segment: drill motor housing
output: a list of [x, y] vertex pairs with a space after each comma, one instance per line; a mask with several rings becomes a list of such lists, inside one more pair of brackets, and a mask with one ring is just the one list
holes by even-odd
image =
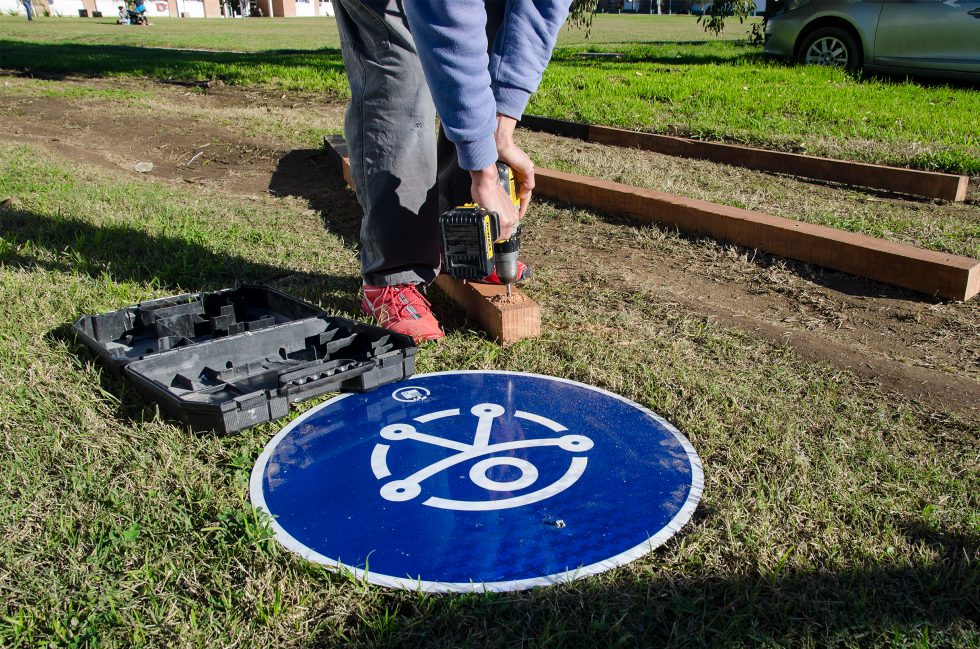
[[[448, 210], [440, 216], [439, 222], [443, 246], [444, 272], [455, 279], [478, 280], [485, 278], [496, 270], [502, 282], [509, 283], [516, 279], [517, 257], [520, 247], [520, 224], [509, 239], [499, 241], [500, 227], [498, 215], [474, 203], [468, 203]], [[501, 184], [516, 208], [520, 203], [514, 176], [510, 166], [498, 161], [497, 168]]]

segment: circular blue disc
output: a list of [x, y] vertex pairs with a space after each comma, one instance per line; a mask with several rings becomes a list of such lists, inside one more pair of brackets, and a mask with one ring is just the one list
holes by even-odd
[[577, 579], [630, 562], [662, 544], [690, 519], [702, 493], [702, 465], [690, 442], [668, 422], [634, 402], [595, 387], [549, 376], [497, 371], [456, 371], [421, 375], [365, 393], [341, 395], [314, 408], [289, 424], [268, 443], [252, 471], [250, 489], [253, 506], [270, 513], [277, 540], [306, 559], [350, 571], [374, 584], [435, 592], [517, 590]]

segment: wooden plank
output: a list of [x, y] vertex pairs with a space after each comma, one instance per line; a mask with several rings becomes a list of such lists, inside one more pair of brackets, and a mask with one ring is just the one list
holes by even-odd
[[[437, 286], [463, 309], [495, 339], [504, 346], [526, 338], [539, 337], [541, 333], [540, 306], [515, 287], [511, 296], [507, 296], [505, 286], [473, 283], [456, 280], [445, 275], [439, 275], [436, 280]], [[348, 184], [353, 188], [346, 143], [342, 136], [326, 136], [324, 140], [324, 149], [331, 162], [344, 177]]]
[[527, 114], [520, 119], [520, 126], [531, 130], [550, 133], [552, 134], [584, 140], [589, 140], [589, 124], [556, 119]]
[[345, 138], [339, 135], [329, 135], [324, 137], [324, 150], [328, 158], [339, 174], [341, 174], [348, 185], [353, 189], [354, 185], [349, 164], [349, 156]]
[[564, 172], [537, 168], [535, 193], [575, 205], [588, 207], [676, 227], [687, 232], [702, 234], [748, 247], [949, 299], [968, 300], [980, 291], [980, 260], [918, 248], [872, 237], [770, 215]]
[[541, 332], [540, 306], [515, 288], [510, 298], [506, 294], [506, 289], [502, 286], [459, 281], [444, 275], [439, 275], [436, 280], [436, 285], [449, 297], [459, 305], [495, 339], [505, 346], [526, 338], [540, 337]]
[[925, 197], [954, 201], [965, 201], [968, 185], [968, 176], [879, 165], [767, 150], [758, 148], [627, 130], [610, 127], [584, 124], [527, 115], [520, 123], [527, 128], [585, 140], [596, 143], [641, 149], [674, 156], [708, 160], [747, 168]]

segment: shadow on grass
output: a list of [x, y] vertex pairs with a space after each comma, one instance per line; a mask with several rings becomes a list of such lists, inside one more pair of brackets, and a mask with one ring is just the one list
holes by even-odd
[[[847, 570], [766, 572], [761, 570], [730, 574], [661, 577], [655, 574], [628, 575], [616, 572], [568, 585], [504, 595], [495, 594], [432, 596], [386, 592], [354, 628], [366, 646], [547, 646], [580, 647], [611, 646], [646, 647], [675, 646], [956, 646], [978, 630], [977, 566], [964, 552], [946, 559], [911, 565], [859, 565]], [[925, 637], [927, 643], [903, 641], [903, 636]], [[977, 552], [977, 538], [972, 538], [972, 551]]]
[[[39, 267], [54, 271], [86, 274], [95, 278], [107, 275], [120, 282], [137, 282], [176, 292], [214, 290], [231, 286], [240, 281], [289, 287], [323, 303], [325, 308], [350, 312], [358, 286], [356, 276], [337, 276], [295, 271], [252, 261], [237, 255], [217, 251], [181, 238], [151, 234], [132, 227], [117, 225], [97, 225], [69, 218], [56, 219], [21, 210], [6, 210], [0, 223], [0, 235], [9, 245], [0, 260], [5, 266]], [[20, 248], [43, 249], [44, 255], [21, 255], [15, 250]]]
[[311, 90], [342, 90], [335, 80], [340, 79], [346, 84], [344, 69], [339, 50], [327, 49], [312, 51], [283, 50], [279, 51], [244, 52], [194, 51], [130, 46], [47, 43], [34, 43], [0, 39], [0, 67], [50, 78], [71, 75], [96, 77], [118, 75], [141, 76], [169, 80], [183, 80], [220, 79], [231, 84], [268, 83], [279, 82], [287, 85], [292, 81]]
[[[341, 238], [347, 246], [354, 248], [359, 245], [360, 229], [362, 210], [353, 191], [349, 190], [339, 171], [323, 149], [298, 149], [289, 152], [280, 159], [270, 181], [268, 192], [277, 196], [290, 196], [304, 199], [310, 208], [319, 213], [326, 230]], [[440, 321], [447, 330], [477, 326], [468, 319], [466, 312], [440, 292], [426, 290], [427, 297], [436, 308]]]
[[[7, 244], [0, 252], [0, 265], [9, 267], [38, 268], [59, 272], [85, 274], [96, 279], [108, 274], [117, 282], [135, 282], [173, 293], [207, 291], [231, 287], [242, 281], [269, 285], [353, 319], [360, 281], [356, 275], [341, 276], [295, 271], [250, 260], [234, 254], [222, 252], [180, 238], [151, 234], [135, 228], [118, 225], [97, 226], [84, 221], [67, 218], [57, 219], [22, 210], [0, 210], [0, 237]], [[104, 372], [103, 386], [113, 393], [124, 395], [117, 413], [122, 420], [138, 421], [146, 417], [145, 404], [125, 382]], [[67, 342], [76, 355], [87, 363], [94, 362], [94, 356], [75, 345], [68, 322], [48, 333], [50, 337]], [[19, 253], [18, 249], [36, 251], [32, 253]], [[84, 314], [70, 314], [73, 319]]]

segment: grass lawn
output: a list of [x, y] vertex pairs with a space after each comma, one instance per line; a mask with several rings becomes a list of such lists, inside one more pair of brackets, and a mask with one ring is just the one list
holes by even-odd
[[[291, 49], [296, 50], [310, 50], [339, 47], [337, 28], [333, 18], [273, 18], [250, 20], [210, 20], [154, 18], [152, 28], [119, 27], [112, 19], [39, 18], [30, 24], [23, 16], [0, 15], [0, 31], [4, 38], [34, 42], [63, 43], [251, 51]], [[598, 15], [589, 30], [568, 26], [560, 31], [559, 46], [571, 45], [653, 41], [702, 41], [707, 37], [694, 16]], [[750, 23], [739, 24], [735, 21], [723, 35], [722, 39], [743, 39]]]
[[[734, 40], [708, 40], [691, 16], [596, 16], [589, 44], [581, 30], [564, 30], [553, 61], [528, 111], [560, 118], [742, 142], [786, 150], [961, 173], [980, 174], [980, 138], [974, 119], [980, 112], [980, 94], [970, 88], [938, 84], [852, 77], [836, 70], [794, 67], [763, 57], [759, 48]], [[349, 95], [339, 53], [336, 48], [336, 30], [330, 19], [192, 21], [162, 20], [150, 29], [126, 29], [102, 22], [58, 19], [38, 20], [39, 30], [31, 31], [24, 20], [1, 16], [0, 66], [45, 74], [130, 75], [179, 80], [220, 79], [233, 84], [267, 86], [321, 93], [340, 101]], [[621, 60], [582, 59], [580, 53], [587, 50], [616, 51], [626, 54]], [[243, 50], [234, 52], [166, 52], [148, 46]], [[745, 27], [735, 24], [726, 32], [729, 39], [743, 35]]]
[[657, 132], [687, 134], [708, 139], [723, 139], [812, 154], [980, 175], [980, 132], [976, 127], [976, 115], [980, 114], [980, 94], [971, 88], [867, 78], [856, 78], [837, 69], [791, 66], [764, 56], [759, 49], [740, 43], [714, 41], [700, 44], [621, 45], [616, 48], [626, 54], [621, 60], [581, 60], [578, 47], [559, 51], [546, 72], [540, 91], [533, 96], [529, 111], [548, 116]]
[[[230, 438], [191, 434], [159, 415], [63, 336], [72, 319], [155, 296], [231, 285], [237, 279], [268, 282], [353, 318], [358, 272], [350, 242], [358, 216], [350, 191], [336, 188], [329, 231], [302, 202], [265, 196], [239, 197], [201, 188], [120, 179], [101, 169], [58, 162], [29, 147], [0, 145], [0, 195], [17, 197], [0, 215], [0, 513], [1, 646], [412, 646], [737, 646], [746, 645], [963, 647], [977, 644], [977, 552], [980, 529], [975, 427], [948, 415], [889, 400], [841, 371], [802, 361], [789, 351], [687, 315], [616, 284], [595, 268], [594, 283], [574, 292], [552, 273], [544, 272], [528, 292], [545, 307], [544, 337], [502, 349], [464, 327], [419, 355], [419, 369], [496, 368], [559, 375], [616, 391], [663, 414], [689, 436], [706, 465], [706, 494], [690, 526], [661, 550], [628, 566], [570, 585], [510, 595], [431, 596], [373, 588], [301, 561], [274, 543], [247, 503], [248, 472], [263, 445], [281, 425], [265, 425]], [[582, 215], [542, 203], [536, 213], [542, 227], [573, 223]], [[675, 234], [660, 233], [657, 247], [691, 246]]]
[[[975, 379], [975, 306], [907, 298], [856, 282], [854, 296], [819, 286], [823, 274], [787, 267], [785, 260], [755, 261], [755, 252], [538, 201], [524, 245], [540, 262], [526, 292], [542, 305], [543, 337], [504, 348], [485, 340], [443, 296], [429, 292], [450, 335], [417, 356], [419, 372], [487, 368], [548, 374], [585, 382], [624, 395], [664, 416], [688, 436], [705, 464], [705, 494], [692, 521], [663, 548], [627, 566], [568, 585], [504, 595], [434, 596], [376, 588], [301, 560], [280, 547], [248, 502], [248, 475], [263, 446], [286, 422], [263, 425], [229, 437], [191, 433], [160, 414], [65, 335], [74, 318], [161, 296], [259, 281], [357, 319], [359, 207], [341, 182], [317, 189], [316, 201], [266, 191], [270, 182], [235, 191], [249, 156], [293, 154], [310, 170], [309, 144], [339, 127], [347, 86], [331, 19], [169, 21], [142, 30], [73, 19], [24, 20], [0, 15], [0, 68], [34, 71], [44, 79], [0, 77], [12, 138], [32, 138], [33, 145], [0, 142], [0, 208], [0, 622], [1, 647], [278, 647], [293, 646], [596, 647], [711, 646], [980, 647], [980, 472], [977, 421], [898, 396], [871, 380], [722, 319], [697, 306], [737, 280], [748, 301], [731, 320], [786, 293], [794, 304], [782, 334], [800, 335], [826, 315], [837, 329], [816, 340], [840, 347], [864, 327], [861, 303], [886, 312], [867, 325], [889, 345], [908, 338], [912, 321], [947, 318], [908, 343], [923, 351], [919, 366]], [[724, 41], [706, 41], [689, 17], [597, 16], [590, 41], [566, 31], [532, 110], [559, 117], [762, 143], [770, 146], [980, 173], [977, 92], [965, 88], [864, 79], [766, 61], [731, 28]], [[792, 216], [966, 254], [980, 251], [977, 205], [903, 201], [731, 168], [522, 133], [539, 162], [642, 185], [655, 177], [669, 191], [748, 207], [775, 206]], [[104, 125], [136, 114], [159, 126], [103, 150]], [[130, 175], [131, 157], [149, 153], [163, 166], [187, 163], [165, 181]], [[220, 78], [247, 91], [210, 91], [116, 77], [185, 80]], [[229, 173], [210, 183], [193, 180], [210, 158], [230, 160]], [[854, 346], [883, 367], [902, 369], [901, 349], [874, 356]], [[625, 59], [597, 61], [578, 56], [585, 49], [624, 52]], [[77, 135], [47, 135], [63, 111]], [[677, 274], [694, 276], [692, 283], [663, 287]], [[67, 83], [60, 74], [112, 78]], [[186, 161], [208, 146], [195, 169]], [[704, 295], [674, 293], [693, 285]]]

